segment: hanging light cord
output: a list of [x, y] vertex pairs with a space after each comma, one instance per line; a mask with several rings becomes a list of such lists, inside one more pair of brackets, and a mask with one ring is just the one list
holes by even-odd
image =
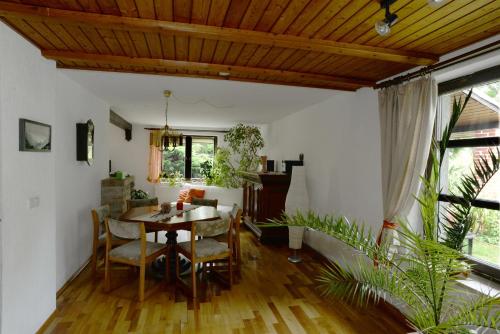
[[213, 104], [206, 100], [207, 99], [202, 98], [193, 102], [183, 101], [183, 100], [178, 98], [176, 95], [172, 94], [172, 97], [177, 101], [182, 104], [186, 104], [193, 105], [197, 104], [204, 103], [214, 108], [226, 109], [233, 108], [234, 108], [234, 105], [219, 105]]

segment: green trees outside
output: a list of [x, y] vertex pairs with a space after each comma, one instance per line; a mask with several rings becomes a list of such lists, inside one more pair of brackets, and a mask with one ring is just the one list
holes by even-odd
[[[208, 140], [204, 138], [193, 138], [192, 146], [191, 175], [192, 178], [202, 178], [203, 176], [201, 172], [201, 164], [207, 161], [213, 164], [214, 154], [214, 143], [212, 139]], [[173, 174], [178, 173], [185, 177], [185, 146], [180, 146], [171, 151], [165, 151], [163, 154], [163, 170], [162, 177], [165, 178]]]
[[207, 161], [213, 164], [214, 154], [214, 147], [213, 142], [201, 141], [196, 141], [193, 138], [192, 151], [192, 165], [191, 169], [192, 173], [192, 178], [203, 178], [201, 164]]
[[163, 170], [162, 177], [166, 177], [171, 174], [178, 172], [182, 175], [186, 174], [185, 173], [185, 146], [180, 147], [176, 147], [173, 151], [167, 151], [163, 152]]
[[[475, 234], [472, 251], [472, 255], [479, 258], [500, 266], [500, 211], [484, 209], [475, 207], [471, 209], [474, 222], [471, 232]], [[469, 172], [474, 163], [474, 148], [454, 148], [448, 150], [448, 193], [457, 193], [461, 182], [461, 177]], [[495, 187], [497, 182], [492, 180], [491, 186]]]

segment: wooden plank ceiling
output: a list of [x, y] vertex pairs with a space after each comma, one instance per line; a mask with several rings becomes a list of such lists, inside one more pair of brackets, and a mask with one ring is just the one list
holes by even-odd
[[[437, 9], [429, 6], [426, 0], [398, 0], [390, 8], [400, 17], [389, 36], [381, 37], [374, 30], [374, 23], [385, 16], [377, 0], [97, 0], [0, 0], [0, 18], [41, 49], [45, 57], [56, 60], [58, 67], [65, 68], [158, 74], [280, 84], [333, 89], [352, 90], [365, 86], [372, 86], [375, 82], [419, 65], [427, 65], [436, 62], [439, 56], [500, 32], [500, 0], [449, 0]], [[230, 76], [222, 76], [221, 72], [227, 72]]]

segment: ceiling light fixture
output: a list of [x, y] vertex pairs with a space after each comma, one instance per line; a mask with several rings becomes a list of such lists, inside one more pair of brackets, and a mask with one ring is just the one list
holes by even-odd
[[442, 5], [447, 1], [445, 0], [428, 0], [428, 3], [431, 7], [436, 8]]
[[161, 142], [160, 151], [172, 151], [178, 146], [183, 146], [183, 137], [182, 133], [180, 133], [170, 128], [169, 129], [167, 116], [169, 99], [172, 94], [170, 90], [165, 90], [164, 95], [166, 99], [165, 114], [165, 125], [163, 129], [163, 132], [161, 136]]
[[375, 29], [380, 36], [385, 36], [389, 35], [391, 30], [391, 26], [395, 24], [398, 18], [398, 17], [395, 13], [391, 13], [390, 10], [390, 5], [394, 3], [397, 0], [382, 0], [380, 3], [382, 9], [385, 9], [385, 18], [382, 20], [376, 22], [375, 25]]

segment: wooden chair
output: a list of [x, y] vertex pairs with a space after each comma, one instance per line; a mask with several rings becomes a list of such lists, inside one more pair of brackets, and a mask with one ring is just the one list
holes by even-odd
[[236, 266], [236, 270], [240, 276], [241, 274], [241, 252], [240, 233], [240, 229], [242, 213], [242, 209], [235, 204], [231, 213], [232, 225], [233, 237], [232, 235], [233, 246], [232, 248], [235, 260]]
[[[231, 249], [232, 241], [232, 233], [227, 233], [231, 229], [232, 220], [228, 219], [217, 219], [219, 220], [195, 222], [191, 225], [191, 234], [190, 241], [178, 243], [176, 247], [176, 283], [186, 290], [190, 289], [185, 285], [180, 276], [179, 269], [179, 259], [178, 254], [184, 255], [191, 263], [191, 297], [196, 300], [197, 296], [196, 277], [196, 264], [223, 260], [227, 260], [228, 266], [228, 278], [226, 283], [231, 287], [233, 282], [232, 261], [232, 253]], [[228, 234], [226, 242], [221, 242], [210, 237], [222, 234], [224, 233]], [[202, 240], [196, 240], [196, 235], [203, 236]], [[214, 269], [213, 273], [218, 274]]]
[[[232, 210], [229, 214], [230, 219], [232, 220], [232, 243], [231, 248], [233, 252], [233, 260], [236, 268], [234, 270], [240, 277], [241, 273], [241, 262], [240, 231], [242, 212], [243, 212], [241, 208], [239, 208], [237, 204], [234, 204]], [[227, 235], [223, 234], [215, 237], [215, 239], [219, 241], [223, 241], [227, 239]]]
[[[127, 211], [131, 209], [131, 208], [142, 207], [158, 205], [159, 204], [157, 196], [153, 198], [139, 199], [133, 199], [127, 200]], [[152, 233], [154, 233], [154, 242], [158, 242], [158, 232], [156, 231]]]
[[[154, 261], [159, 255], [166, 255], [166, 272], [168, 273], [169, 265], [168, 256], [169, 246], [165, 244], [150, 242], [146, 241], [146, 236], [144, 223], [138, 223], [124, 222], [108, 218], [105, 220], [106, 232], [106, 251], [105, 274], [105, 290], [110, 291], [111, 271], [111, 263], [113, 262], [132, 266], [139, 267], [139, 283], [138, 298], [141, 303], [144, 299], [144, 292], [146, 265]], [[112, 236], [130, 240], [127, 244], [112, 248]], [[168, 274], [164, 277], [168, 280]]]
[[[97, 271], [98, 253], [100, 249], [106, 245], [106, 240], [105, 219], [109, 217], [110, 213], [110, 209], [109, 205], [104, 205], [97, 208], [92, 209], [93, 231], [93, 249], [91, 261], [92, 270], [92, 274], [95, 275]], [[112, 246], [116, 246], [121, 245], [129, 241], [127, 240], [112, 238]]]

